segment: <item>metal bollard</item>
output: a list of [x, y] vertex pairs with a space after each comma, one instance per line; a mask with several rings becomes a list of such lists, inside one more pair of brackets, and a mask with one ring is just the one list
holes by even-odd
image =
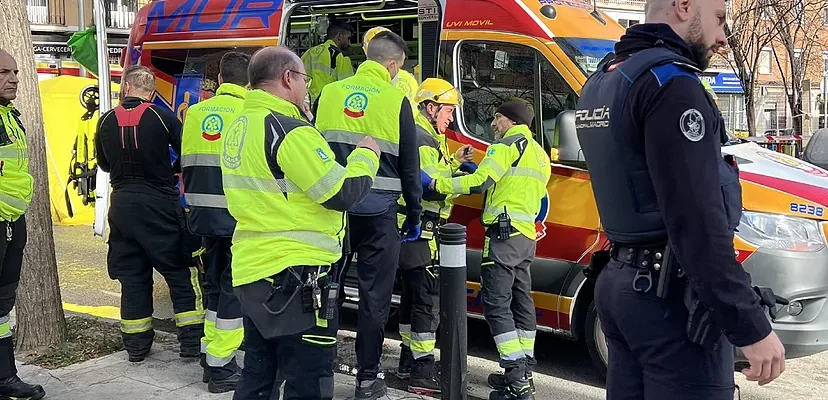
[[440, 293], [440, 333], [441, 400], [467, 400], [467, 386], [468, 382], [467, 369], [467, 310], [466, 287], [467, 274], [466, 253], [466, 227], [455, 223], [451, 223], [439, 227]]

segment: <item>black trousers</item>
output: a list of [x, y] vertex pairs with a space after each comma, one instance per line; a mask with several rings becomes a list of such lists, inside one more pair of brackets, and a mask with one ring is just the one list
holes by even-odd
[[656, 297], [654, 288], [646, 293], [639, 293], [633, 290], [632, 284], [638, 269], [613, 259], [605, 267], [599, 275], [595, 291], [596, 308], [608, 343], [609, 357], [607, 383], [607, 400], [658, 399], [685, 400], [695, 399], [728, 400], [733, 399], [735, 389], [733, 368], [734, 364], [734, 349], [722, 334], [716, 351], [707, 351], [687, 340], [685, 330], [688, 317], [688, 312], [683, 300], [683, 291], [672, 287], [666, 299]]
[[421, 359], [430, 356], [432, 362], [436, 336], [436, 332], [439, 322], [439, 290], [438, 269], [436, 265], [432, 265], [431, 254], [428, 241], [419, 240], [414, 242], [402, 244], [400, 252], [400, 265], [402, 285], [402, 292], [399, 313], [399, 329], [404, 345], [411, 348], [414, 359]]
[[182, 352], [198, 353], [204, 325], [204, 302], [197, 269], [193, 264], [192, 255], [186, 253], [184, 243], [184, 216], [178, 197], [142, 189], [123, 188], [112, 192], [108, 218], [110, 227], [109, 248], [107, 260], [110, 278], [121, 282], [121, 329], [125, 347], [129, 354], [137, 356], [146, 355], [150, 350], [154, 334], [152, 323], [153, 305], [153, 267], [163, 276], [170, 290]]
[[376, 216], [361, 216], [349, 215], [350, 242], [352, 250], [357, 256], [356, 264], [359, 286], [359, 305], [357, 335], [355, 347], [359, 369], [356, 377], [359, 381], [375, 379], [380, 369], [380, 363], [385, 328], [388, 318], [399, 256], [401, 239], [397, 222], [396, 208], [386, 213]]
[[211, 375], [214, 380], [223, 379], [235, 373], [238, 367], [234, 360], [235, 352], [240, 345], [244, 336], [242, 313], [241, 305], [233, 290], [231, 267], [231, 250], [232, 240], [228, 237], [204, 237], [203, 241], [205, 250], [203, 257], [205, 269], [205, 285], [207, 293], [207, 309], [205, 325], [205, 336], [201, 339], [202, 351], [205, 357], [205, 366], [211, 367]]
[[[23, 251], [27, 241], [26, 219], [22, 215], [18, 220], [11, 222], [0, 222], [0, 380], [17, 375], [13, 347], [13, 338], [10, 329], [10, 313], [15, 304], [17, 290], [19, 282], [23, 256]], [[9, 228], [12, 236], [9, 239]]]

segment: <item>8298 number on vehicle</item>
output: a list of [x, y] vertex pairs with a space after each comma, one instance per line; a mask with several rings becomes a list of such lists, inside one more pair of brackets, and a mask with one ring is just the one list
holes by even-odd
[[808, 215], [814, 215], [818, 217], [822, 217], [824, 215], [824, 211], [823, 207], [816, 207], [811, 205], [798, 203], [790, 203], [790, 210], [793, 212], [800, 213]]

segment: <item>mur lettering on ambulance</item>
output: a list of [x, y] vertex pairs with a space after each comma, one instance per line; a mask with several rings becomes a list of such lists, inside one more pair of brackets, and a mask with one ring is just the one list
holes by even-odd
[[220, 30], [227, 29], [231, 30], [240, 28], [242, 23], [250, 20], [260, 22], [262, 28], [269, 28], [272, 16], [280, 10], [283, 0], [230, 0], [223, 10], [217, 10], [211, 7], [210, 11], [204, 12], [210, 0], [186, 0], [172, 10], [166, 10], [170, 2], [160, 1], [151, 3], [144, 34], [153, 31], [161, 33], [189, 31], [191, 32]]

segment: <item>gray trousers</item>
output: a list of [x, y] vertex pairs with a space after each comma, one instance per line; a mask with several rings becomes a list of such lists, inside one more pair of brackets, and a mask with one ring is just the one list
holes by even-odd
[[500, 357], [500, 366], [506, 370], [506, 377], [512, 383], [524, 377], [534, 364], [534, 344], [536, 332], [536, 313], [531, 293], [531, 281], [530, 266], [535, 256], [536, 242], [519, 233], [515, 233], [508, 240], [498, 240], [492, 228], [487, 232], [483, 252], [483, 258], [481, 266], [481, 289], [484, 315], [495, 341]]

